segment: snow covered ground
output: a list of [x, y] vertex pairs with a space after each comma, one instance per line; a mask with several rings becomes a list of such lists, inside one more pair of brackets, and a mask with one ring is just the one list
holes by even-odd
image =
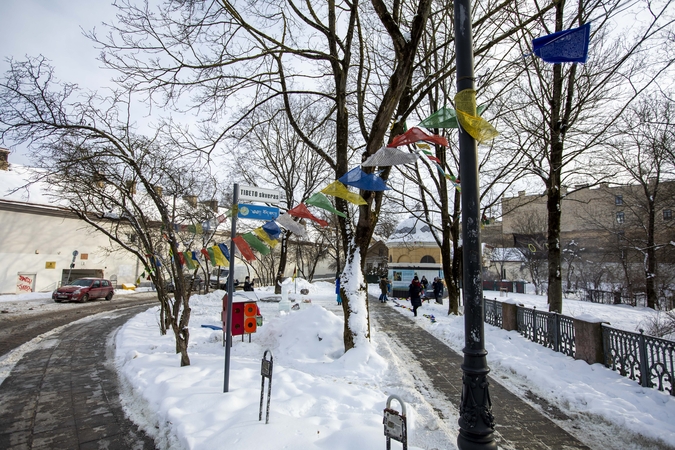
[[[297, 292], [307, 287], [309, 295], [291, 294], [290, 299], [311, 299], [311, 303], [291, 312], [280, 312], [278, 303], [258, 301], [265, 322], [250, 342], [234, 337], [228, 393], [223, 393], [224, 351], [221, 332], [200, 325], [220, 325], [221, 291], [192, 298], [190, 357], [192, 366], [180, 368], [172, 336], [159, 336], [156, 308], [134, 317], [115, 336], [117, 367], [124, 381], [122, 398], [127, 412], [166, 448], [221, 448], [224, 442], [245, 448], [294, 449], [367, 449], [384, 447], [382, 413], [388, 396], [395, 393], [406, 402], [409, 428], [409, 449], [456, 449], [457, 415], [439, 419], [433, 407], [414, 385], [414, 361], [392, 345], [374, 326], [371, 345], [343, 353], [341, 308], [336, 305], [333, 284], [327, 283], [310, 284], [298, 279]], [[524, 398], [528, 390], [571, 416], [574, 424], [584, 423], [585, 443], [593, 448], [675, 448], [675, 397], [646, 388], [597, 364], [591, 366], [527, 341], [514, 332], [508, 332], [486, 325], [486, 346], [492, 375]], [[591, 315], [610, 322], [613, 326], [633, 331], [655, 313], [649, 310], [566, 300], [564, 313], [570, 316]], [[460, 352], [463, 345], [463, 317], [446, 316], [446, 306], [424, 303], [422, 313], [435, 315], [436, 323], [421, 315], [415, 319], [417, 324]], [[266, 348], [273, 352], [274, 368], [269, 425], [258, 421], [261, 359]], [[511, 294], [511, 300], [546, 311], [546, 299], [532, 295]], [[273, 295], [268, 287], [252, 293], [236, 293], [257, 300]], [[635, 439], [636, 433], [661, 443], [660, 447], [649, 447]], [[391, 302], [387, 305], [410, 317], [412, 312]], [[506, 300], [488, 290], [486, 297]], [[25, 304], [40, 303], [34, 299]]]

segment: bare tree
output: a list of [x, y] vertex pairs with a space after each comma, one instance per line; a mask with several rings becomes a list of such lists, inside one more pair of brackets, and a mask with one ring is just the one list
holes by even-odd
[[[576, 2], [556, 2], [552, 17], [546, 16], [539, 21], [543, 33], [557, 32], [592, 21], [590, 60], [584, 65], [547, 64], [537, 58], [521, 59], [528, 66], [524, 76], [518, 79], [516, 93], [508, 98], [512, 113], [503, 117], [508, 126], [518, 131], [513, 150], [525, 153], [529, 172], [542, 181], [546, 189], [548, 217], [548, 298], [550, 311], [562, 312], [562, 283], [560, 231], [562, 187], [574, 179], [587, 178], [602, 182], [602, 175], [593, 170], [591, 150], [598, 150], [604, 147], [611, 136], [611, 128], [626, 107], [645, 89], [662, 75], [674, 63], [672, 58], [655, 58], [655, 49], [666, 44], [667, 33], [672, 32], [673, 22], [671, 0], [652, 1], [634, 6], [645, 13], [629, 24], [631, 32], [609, 34], [613, 19], [624, 10], [625, 2], [618, 0], [606, 2], [580, 0]], [[533, 29], [523, 28], [516, 45], [521, 46], [520, 53], [527, 55], [529, 43], [536, 35]]]
[[[232, 152], [241, 177], [251, 185], [262, 185], [275, 188], [284, 194], [283, 206], [288, 210], [308, 199], [312, 194], [326, 185], [331, 177], [330, 168], [324, 159], [307, 145], [293, 129], [286, 114], [283, 103], [271, 102], [259, 106], [246, 117], [238, 129], [237, 136], [238, 144]], [[284, 231], [281, 236], [280, 249], [277, 261], [275, 284], [275, 293], [281, 293], [281, 285], [288, 261], [288, 240], [291, 236], [289, 231]], [[308, 135], [317, 142], [323, 142], [326, 148], [332, 146], [334, 134], [329, 124], [315, 122], [302, 127], [314, 130]], [[301, 116], [303, 121], [315, 121], [321, 114], [314, 113]], [[311, 111], [319, 108], [309, 105], [295, 107], [298, 111], [303, 109]]]
[[665, 258], [670, 247], [673, 226], [672, 211], [672, 199], [675, 194], [674, 165], [669, 157], [675, 147], [675, 137], [672, 132], [675, 121], [675, 103], [663, 97], [654, 95], [646, 97], [631, 107], [619, 123], [623, 137], [614, 141], [613, 150], [608, 156], [613, 164], [619, 168], [620, 174], [627, 179], [630, 185], [621, 199], [621, 208], [616, 214], [621, 241], [626, 245], [626, 251], [638, 252], [642, 256], [647, 304], [650, 308], [656, 308], [658, 303], [657, 281], [658, 275], [659, 257]]
[[[188, 354], [190, 307], [189, 303], [190, 291], [184, 280], [182, 265], [175, 258], [179, 253], [179, 239], [175, 231], [178, 211], [175, 200], [193, 194], [197, 180], [208, 177], [208, 169], [199, 151], [192, 151], [174, 138], [188, 136], [157, 133], [150, 138], [136, 133], [129, 113], [131, 97], [126, 93], [113, 93], [106, 97], [80, 90], [76, 85], [59, 82], [54, 75], [54, 71], [43, 58], [34, 58], [24, 62], [10, 61], [10, 69], [0, 84], [0, 138], [5, 142], [28, 143], [35, 152], [34, 161], [42, 171], [40, 176], [51, 185], [53, 195], [67, 201], [70, 209], [83, 220], [139, 259], [157, 288], [157, 295], [161, 306], [160, 325], [161, 332], [173, 331], [182, 366], [191, 364]], [[167, 278], [175, 284], [175, 294], [171, 298], [166, 290]]]

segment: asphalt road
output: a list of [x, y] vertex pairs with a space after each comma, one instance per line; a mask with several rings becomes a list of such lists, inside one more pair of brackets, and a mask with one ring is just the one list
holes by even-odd
[[10, 450], [106, 449], [111, 450], [152, 450], [156, 448], [152, 439], [127, 418], [121, 405], [119, 383], [111, 356], [114, 350], [109, 346], [109, 337], [132, 316], [145, 310], [154, 303], [151, 297], [133, 298], [86, 304], [71, 308], [33, 315], [24, 313], [12, 317], [8, 314], [2, 314], [3, 323], [8, 317], [11, 331], [2, 330], [4, 336], [10, 333], [12, 344], [4, 346], [11, 347], [53, 328], [92, 314], [107, 312], [104, 319], [73, 323], [50, 335], [20, 359], [0, 387], [0, 448]]
[[102, 299], [88, 302], [83, 304], [75, 303], [62, 303], [47, 311], [27, 310], [0, 314], [0, 357], [36, 337], [53, 329], [91, 315], [135, 306], [146, 305], [150, 306], [158, 303], [155, 292], [126, 295], [117, 295], [109, 302]]

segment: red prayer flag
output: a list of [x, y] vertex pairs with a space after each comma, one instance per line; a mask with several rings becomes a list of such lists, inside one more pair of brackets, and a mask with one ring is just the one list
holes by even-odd
[[179, 261], [182, 266], [184, 266], [186, 265], [186, 261], [184, 256], [182, 252], [178, 252], [177, 254], [178, 258]]
[[414, 127], [400, 135], [396, 136], [388, 146], [391, 147], [398, 147], [403, 145], [412, 144], [419, 141], [424, 141], [442, 145], [448, 147], [449, 145], [446, 138], [438, 135], [430, 135], [419, 128]]
[[287, 211], [288, 214], [297, 217], [302, 218], [306, 218], [312, 220], [316, 222], [320, 225], [324, 227], [329, 225], [328, 222], [317, 218], [317, 217], [313, 216], [304, 203], [302, 203]]
[[252, 262], [256, 260], [255, 256], [252, 251], [249, 245], [242, 236], [238, 236], [233, 239], [233, 241], [241, 254], [247, 261]]
[[427, 155], [428, 158], [433, 161], [439, 164], [441, 164], [441, 163], [440, 159], [432, 155]]

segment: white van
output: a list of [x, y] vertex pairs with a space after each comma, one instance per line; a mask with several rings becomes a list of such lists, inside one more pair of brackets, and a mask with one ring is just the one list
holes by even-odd
[[[229, 274], [229, 268], [220, 267], [220, 268], [217, 267], [212, 270], [209, 283], [211, 288], [216, 289], [226, 290]], [[243, 267], [235, 267], [235, 290], [237, 287], [237, 285], [243, 286], [243, 282], [244, 278], [248, 275], [246, 269]]]

